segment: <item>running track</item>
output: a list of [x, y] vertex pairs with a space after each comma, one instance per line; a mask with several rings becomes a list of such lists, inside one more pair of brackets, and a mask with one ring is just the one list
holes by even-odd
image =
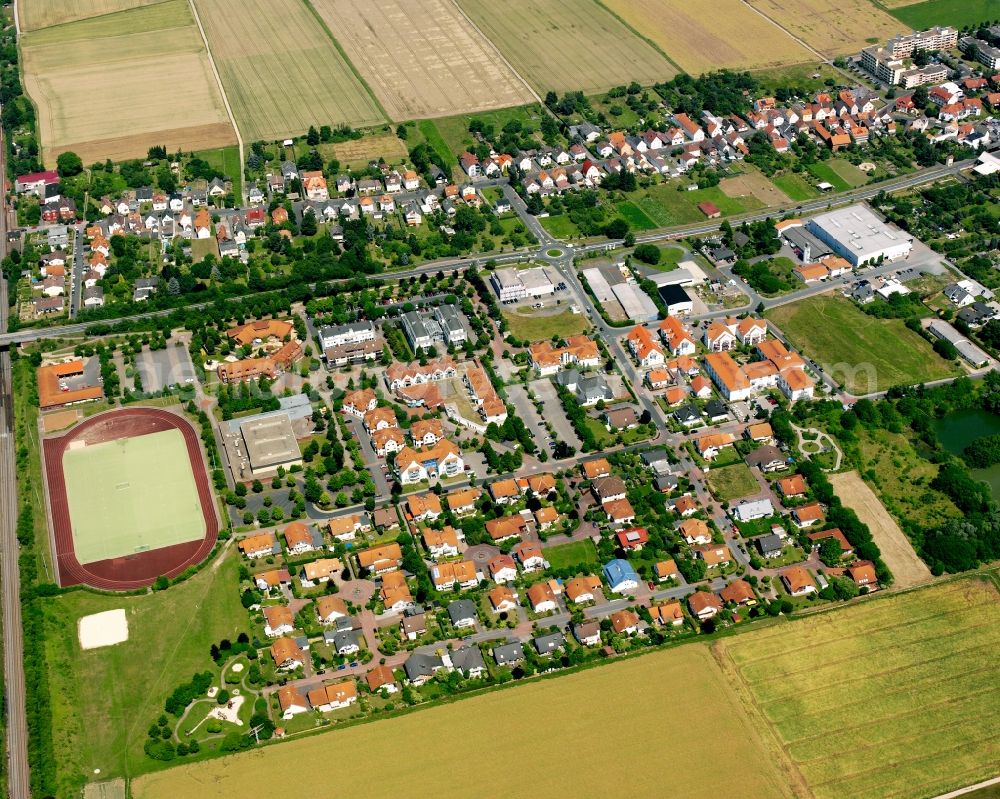
[[[65, 435], [44, 440], [45, 467], [51, 508], [58, 577], [61, 587], [80, 584], [107, 590], [131, 590], [149, 586], [159, 576], [175, 577], [191, 566], [201, 562], [210, 554], [216, 542], [219, 528], [213, 497], [198, 437], [192, 425], [179, 415], [162, 409], [137, 407], [109, 411], [87, 419]], [[170, 430], [178, 429], [184, 438], [196, 484], [207, 533], [202, 540], [169, 546], [132, 555], [83, 564], [79, 563], [74, 550], [72, 531], [62, 460], [65, 449], [75, 440], [93, 444]]]

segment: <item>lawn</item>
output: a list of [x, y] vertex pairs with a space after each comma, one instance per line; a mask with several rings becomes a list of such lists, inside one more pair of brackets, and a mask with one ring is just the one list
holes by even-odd
[[995, 585], [988, 579], [968, 578], [818, 615], [801, 622], [775, 626], [717, 644], [721, 661], [738, 675], [757, 709], [775, 731], [817, 799], [860, 799], [864, 797], [930, 797], [995, 775], [1000, 746], [997, 738], [1000, 695], [995, 689], [995, 664], [1000, 654], [1000, 602]]
[[786, 335], [796, 347], [812, 358], [850, 393], [857, 395], [886, 390], [895, 385], [920, 383], [956, 374], [956, 367], [938, 356], [928, 342], [897, 319], [879, 319], [865, 314], [847, 299], [823, 294], [769, 310], [766, 314]]
[[549, 563], [551, 568], [556, 570], [571, 567], [582, 566], [596, 570], [600, 565], [597, 551], [591, 541], [585, 540], [551, 546], [543, 548], [543, 555]]
[[707, 478], [707, 483], [714, 497], [720, 502], [725, 502], [760, 493], [760, 486], [747, 465], [740, 463], [709, 471]]
[[504, 310], [503, 315], [509, 330], [516, 338], [533, 342], [550, 339], [554, 336], [564, 337], [584, 332], [589, 326], [586, 316], [567, 310], [554, 315], [546, 312], [529, 313], [532, 309], [525, 308], [520, 310]]
[[201, 262], [207, 255], [212, 255], [218, 260], [220, 255], [218, 242], [214, 236], [207, 239], [200, 239], [196, 238], [191, 240], [191, 256], [194, 263]]
[[840, 84], [844, 79], [844, 75], [829, 64], [813, 62], [803, 63], [781, 67], [756, 70], [751, 70], [754, 78], [760, 83], [762, 93], [772, 93], [780, 87], [792, 87], [799, 96], [807, 96], [815, 93], [830, 90], [824, 81], [831, 76]]
[[[250, 625], [240, 602], [237, 587], [238, 560], [231, 552], [223, 560], [210, 562], [198, 575], [165, 591], [139, 596], [112, 596], [77, 590], [45, 601], [46, 664], [53, 704], [53, 733], [59, 797], [79, 796], [79, 787], [100, 769], [100, 779], [134, 775], [156, 766], [143, 752], [147, 729], [162, 710], [163, 702], [179, 683], [214, 665], [208, 655], [211, 644], [225, 638], [233, 639]], [[81, 651], [75, 633], [79, 617], [116, 608], [126, 609], [130, 640], [115, 647]]]
[[450, 148], [441, 135], [434, 120], [422, 120], [417, 125], [418, 129], [427, 143], [442, 160], [446, 164], [453, 164], [456, 154], [452, 153]]
[[974, 26], [983, 22], [994, 21], [998, 18], [996, 0], [925, 0], [927, 1], [895, 8], [890, 8], [889, 13], [914, 30], [926, 29], [936, 25], [950, 25], [955, 27]]
[[[447, 163], [452, 163], [459, 154], [470, 147], [474, 146], [476, 142], [469, 130], [469, 124], [474, 120], [478, 120], [499, 132], [508, 122], [515, 121], [536, 130], [540, 127], [541, 113], [539, 106], [531, 104], [450, 116], [436, 119], [434, 123], [450, 155]], [[420, 123], [422, 130], [424, 123]]]
[[[134, 799], [226, 798], [254, 792], [269, 793], [286, 789], [289, 775], [302, 765], [337, 754], [337, 769], [317, 769], [310, 779], [310, 791], [320, 795], [392, 795], [453, 797], [519, 795], [520, 788], [497, 790], [498, 784], [512, 786], [511, 764], [516, 764], [514, 780], [534, 796], [570, 793], [582, 799], [610, 796], [627, 783], [629, 795], [646, 797], [663, 792], [663, 770], [613, 764], [608, 758], [608, 740], [628, 748], [630, 764], [657, 762], [668, 751], [678, 763], [695, 764], [670, 770], [671, 793], [687, 796], [747, 796], [783, 799], [793, 796], [780, 767], [786, 763], [772, 739], [751, 725], [730, 683], [723, 676], [705, 645], [690, 645], [486, 693], [401, 716], [297, 740], [229, 758], [182, 766], [132, 782]], [[538, 731], [557, 723], [561, 734], [573, 742], [569, 758], [537, 744]], [[726, 731], [726, 768], [702, 768], [705, 740], [716, 740], [721, 729]], [[414, 741], [446, 741], [448, 746], [422, 746], [419, 757], [398, 758], [390, 769], [379, 768], [387, 753], [411, 747]], [[456, 762], [477, 763], [456, 782], [441, 780]], [[482, 736], [489, 731], [491, 755], [483, 757]], [[683, 690], [664, 690], [664, 686], [682, 686]], [[373, 773], [377, 773], [377, 789], [373, 790]]]
[[228, 179], [232, 181], [234, 194], [238, 199], [241, 195], [241, 185], [242, 171], [240, 163], [238, 146], [233, 146], [196, 152], [195, 156], [205, 161], [212, 167], [220, 172]]
[[837, 192], [845, 191], [867, 184], [868, 176], [848, 161], [838, 158], [832, 158], [826, 161], [820, 162], [809, 165], [808, 169], [820, 181], [824, 181], [832, 184]]
[[539, 217], [539, 221], [544, 229], [551, 235], [558, 239], [565, 239], [578, 238], [581, 234], [579, 229], [567, 214], [559, 214], [559, 215]]
[[772, 179], [773, 183], [794, 201], [804, 201], [818, 197], [820, 193], [813, 183], [812, 183], [800, 174], [792, 172], [788, 172], [777, 176]]
[[659, 248], [661, 253], [660, 260], [657, 264], [653, 265], [643, 263], [642, 266], [651, 269], [659, 271], [671, 271], [677, 268], [681, 260], [688, 260], [691, 256], [686, 251], [678, 247], [670, 246], [662, 246]]
[[[84, 564], [201, 539], [205, 533], [205, 522], [184, 438], [180, 430], [168, 430], [136, 437], [67, 449], [63, 457], [68, 505], [72, 524], [74, 550], [80, 563]], [[102, 479], [94, 482], [93, 475], [101, 475]]]

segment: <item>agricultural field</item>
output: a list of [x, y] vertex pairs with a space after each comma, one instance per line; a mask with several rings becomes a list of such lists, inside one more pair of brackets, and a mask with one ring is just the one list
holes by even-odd
[[[706, 216], [696, 207], [702, 202], [711, 202], [719, 208], [723, 216], [731, 216], [766, 207], [762, 201], [751, 194], [742, 194], [738, 196], [729, 196], [719, 187], [710, 187], [692, 191], [680, 190], [675, 182], [655, 185], [627, 195], [628, 200], [618, 206], [620, 214], [640, 230], [655, 227], [666, 227], [703, 222]], [[647, 226], [632, 208], [639, 209], [652, 224]]]
[[761, 490], [760, 486], [747, 465], [742, 463], [732, 465], [709, 471], [706, 477], [706, 481], [710, 490], [717, 501], [725, 502], [753, 495], [759, 494]]
[[367, 136], [357, 139], [329, 144], [321, 144], [318, 148], [321, 154], [325, 155], [324, 150], [328, 148], [331, 157], [340, 161], [348, 169], [359, 169], [365, 167], [373, 160], [383, 158], [389, 163], [397, 163], [406, 158], [408, 151], [405, 143], [391, 132], [372, 136]]
[[458, 0], [458, 4], [480, 30], [494, 43], [522, 77], [542, 95], [547, 91], [597, 93], [632, 81], [649, 84], [668, 79], [677, 73], [677, 68], [649, 43], [638, 36], [606, 9], [596, 3], [588, 4], [585, 10], [572, 0], [512, 0], [503, 4], [490, 0]]
[[734, 198], [749, 196], [754, 197], [767, 207], [781, 206], [790, 204], [791, 200], [782, 190], [769, 180], [756, 168], [750, 167], [746, 172], [737, 176], [724, 178], [719, 182], [719, 187], [726, 196]]
[[682, 0], [654, 0], [641, 4], [628, 0], [600, 0], [603, 4], [641, 35], [651, 40], [684, 70], [695, 75], [721, 68], [750, 69], [804, 62], [816, 57], [778, 26], [756, 13], [741, 0], [721, 0], [713, 4], [712, 13], [707, 16], [698, 5]]
[[[637, 768], [635, 764], [661, 762], [665, 751], [678, 763], [692, 765], [670, 769], [671, 793], [688, 796], [740, 795], [786, 799], [792, 795], [779, 751], [750, 724], [736, 696], [704, 646], [694, 645], [608, 664], [553, 679], [535, 681], [389, 719], [313, 736], [221, 760], [192, 764], [139, 778], [131, 784], [134, 799], [174, 799], [179, 796], [230, 797], [253, 792], [281, 792], [301, 763], [320, 762], [335, 751], [338, 767], [315, 769], [310, 776], [310, 790], [319, 795], [372, 795], [373, 769], [377, 771], [378, 795], [496, 796], [497, 785], [512, 785], [511, 764], [516, 764], [516, 785], [531, 786], [531, 795], [571, 794], [582, 799], [609, 796], [626, 781], [633, 796], [650, 796], [663, 791], [663, 769]], [[538, 730], [551, 729], [555, 720], [566, 741], [572, 741], [572, 757], [561, 756], [550, 747], [538, 747]], [[726, 733], [726, 768], [703, 767], [704, 741], [717, 740], [721, 729]], [[446, 746], [421, 746], [419, 757], [394, 758], [392, 768], [378, 768], [388, 753], [411, 749], [414, 741], [448, 741]], [[464, 770], [459, 783], [441, 781], [457, 761], [476, 765]], [[607, 757], [609, 740], [629, 750], [627, 761]], [[483, 756], [483, 734], [490, 736], [489, 756]], [[664, 686], [682, 686], [683, 691], [663, 690]]]
[[908, 28], [869, 0], [845, 0], [839, 3], [832, 0], [749, 0], [751, 5], [785, 28], [792, 34], [825, 55], [830, 56], [853, 54], [870, 43], [881, 43], [896, 34], [906, 32]]
[[361, 127], [384, 121], [384, 114], [324, 26], [302, 0], [194, 0], [238, 126], [245, 140], [271, 140], [300, 135], [311, 125], [340, 124]]
[[[44, 160], [51, 164], [59, 153], [72, 149], [87, 163], [109, 158], [115, 161], [144, 156], [151, 145], [164, 145], [168, 151], [209, 149], [233, 143], [235, 136], [188, 3], [182, 0], [164, 2], [37, 31], [22, 36], [25, 88], [37, 107]], [[163, 87], [152, 92], [151, 86]]]
[[925, 29], [937, 25], [949, 25], [957, 27], [973, 26], [983, 22], [994, 22], [998, 17], [996, 0], [909, 0], [886, 0], [884, 4], [891, 14], [907, 26], [916, 29]]
[[509, 332], [522, 341], [540, 341], [550, 339], [554, 336], [564, 337], [584, 332], [589, 326], [587, 318], [583, 313], [576, 314], [569, 310], [553, 314], [545, 309], [538, 311], [528, 307], [515, 310], [503, 310], [503, 316]]
[[[229, 549], [192, 578], [165, 591], [136, 596], [116, 596], [77, 591], [52, 598], [44, 603], [47, 672], [52, 699], [53, 731], [59, 797], [79, 796], [79, 789], [86, 779], [96, 779], [94, 769], [101, 769], [100, 779], [130, 775], [149, 768], [153, 762], [142, 752], [149, 724], [156, 719], [167, 696], [184, 680], [213, 666], [208, 648], [225, 637], [233, 640], [248, 624], [236, 589], [238, 558]], [[129, 640], [109, 648], [81, 651], [75, 631], [79, 617], [123, 607], [127, 613]]]
[[32, 31], [73, 21], [110, 14], [157, 3], [164, 0], [22, 0], [18, 5], [18, 12], [20, 27], [23, 32]]
[[918, 557], [912, 545], [898, 525], [892, 518], [876, 495], [855, 471], [829, 475], [830, 482], [844, 505], [855, 511], [862, 522], [868, 526], [886, 564], [894, 576], [894, 586], [902, 588], [910, 587], [931, 580], [931, 573], [925, 563]]
[[914, 384], [950, 376], [956, 373], [956, 367], [939, 357], [928, 342], [897, 319], [880, 319], [864, 314], [850, 301], [827, 294], [808, 298], [769, 310], [765, 315], [778, 326], [798, 349], [815, 360], [852, 395], [861, 395], [903, 384]]
[[390, 118], [396, 120], [444, 116], [458, 112], [519, 105], [533, 100], [532, 92], [451, 0], [376, 0], [361, 4], [348, 0], [313, 0], [313, 5], [376, 95]]
[[919, 591], [900, 594], [729, 639], [715, 646], [724, 668], [732, 669], [818, 799], [859, 799], [876, 795], [888, 799], [930, 797], [995, 775], [1000, 749], [995, 665], [1000, 652], [1000, 597], [992, 580], [984, 577], [957, 580]]

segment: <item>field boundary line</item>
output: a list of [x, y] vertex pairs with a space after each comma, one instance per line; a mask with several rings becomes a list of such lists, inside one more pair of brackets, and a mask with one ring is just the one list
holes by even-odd
[[247, 205], [246, 182], [243, 178], [243, 166], [245, 162], [245, 155], [243, 139], [230, 104], [226, 91], [215, 61], [205, 30], [203, 26], [194, 0], [188, 0], [189, 6], [203, 42], [209, 63], [219, 89], [228, 116], [236, 137], [239, 153], [241, 180], [240, 179], [242, 204]]
[[382, 116], [384, 121], [389, 122], [395, 121], [389, 115], [368, 83], [359, 71], [325, 21], [309, 0], [302, 0], [304, 5], [319, 25], [324, 33], [331, 42], [352, 73], [364, 88], [377, 110]]
[[[27, 34], [50, 30], [77, 23], [100, 19], [122, 13], [155, 6], [171, 1], [173, 0], [156, 0], [153, 2], [127, 8], [123, 8], [113, 11], [106, 11], [95, 15], [69, 20], [24, 31]], [[18, 23], [17, 15], [15, 13], [15, 24], [19, 37], [21, 33]], [[15, 0], [14, 4], [15, 8], [17, 4]]]
[[594, 0], [594, 2], [608, 13], [634, 35], [648, 44], [665, 58], [665, 60], [678, 70], [678, 74], [687, 73], [676, 61], [653, 40], [645, 36], [632, 26], [612, 9], [600, 0]]
[[501, 60], [526, 87], [531, 94], [543, 109], [543, 113], [547, 112], [552, 116], [552, 112], [548, 110], [542, 98], [535, 89], [521, 74], [493, 41], [464, 10], [456, 0], [450, 0], [459, 13], [485, 42], [487, 42]]
[[791, 755], [789, 746], [783, 740], [775, 724], [766, 715], [755, 699], [750, 685], [743, 677], [728, 648], [728, 640], [720, 640], [708, 645], [710, 657], [715, 661], [724, 682], [729, 684], [752, 724], [757, 720], [758, 728], [762, 730], [761, 739], [762, 746], [779, 754], [777, 768], [789, 776], [789, 786], [799, 799], [816, 799], [811, 784], [806, 778], [799, 765]]

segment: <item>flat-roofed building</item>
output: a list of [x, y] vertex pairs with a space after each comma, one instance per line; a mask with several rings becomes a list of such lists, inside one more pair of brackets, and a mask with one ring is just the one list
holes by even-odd
[[252, 475], [256, 477], [274, 472], [280, 467], [289, 468], [294, 465], [302, 465], [302, 456], [288, 414], [277, 414], [270, 417], [248, 421], [240, 425], [240, 431], [245, 444]]
[[887, 224], [863, 204], [856, 204], [813, 217], [808, 223], [808, 230], [854, 266], [873, 263], [881, 259], [891, 261], [907, 257], [911, 251], [913, 240], [908, 234], [893, 225]]

